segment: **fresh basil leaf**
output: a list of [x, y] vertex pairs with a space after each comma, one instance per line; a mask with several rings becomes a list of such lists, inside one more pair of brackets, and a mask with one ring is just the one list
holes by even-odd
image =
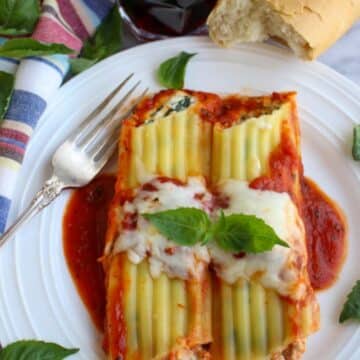
[[360, 125], [356, 125], [353, 130], [353, 138], [352, 155], [354, 160], [359, 161], [360, 161]]
[[37, 22], [40, 15], [40, 7], [39, 0], [0, 0], [0, 35], [18, 35], [31, 34]]
[[237, 214], [233, 214], [226, 217], [222, 212], [215, 226], [214, 233], [215, 240], [219, 247], [226, 251], [233, 252], [239, 252], [243, 251], [249, 253], [257, 253], [271, 250], [275, 244], [288, 247], [288, 244], [280, 239], [272, 228], [262, 220], [253, 215]]
[[347, 296], [347, 300], [344, 305], [342, 311], [340, 315], [339, 322], [342, 323], [350, 319], [352, 319], [360, 321], [360, 280], [358, 280], [352, 290]]
[[14, 76], [11, 74], [1, 71], [0, 72], [0, 119], [2, 119], [5, 114], [9, 104], [14, 85]]
[[143, 214], [143, 217], [152, 223], [162, 235], [180, 245], [192, 246], [198, 243], [205, 244], [211, 240], [215, 240], [218, 246], [226, 251], [237, 253], [243, 251], [249, 253], [257, 253], [267, 251], [272, 249], [274, 245], [280, 245], [288, 248], [288, 244], [280, 239], [276, 234], [274, 230], [262, 220], [253, 215], [237, 214], [233, 214], [226, 217], [222, 211], [217, 221], [212, 223], [207, 213], [202, 210], [194, 208], [177, 208], [179, 209], [170, 210], [154, 213]]
[[204, 241], [211, 224], [208, 215], [202, 210], [195, 208], [178, 208], [176, 209], [153, 213], [142, 214], [143, 217], [156, 227], [159, 232], [170, 240], [171, 240], [180, 245], [185, 246], [191, 246]]
[[107, 17], [106, 17], [98, 28], [94, 36], [86, 41], [83, 48], [81, 55], [84, 58], [98, 61], [113, 54], [117, 52], [121, 49], [122, 43], [122, 24], [121, 19], [118, 8], [116, 5], [114, 7]]
[[61, 360], [65, 358], [70, 355], [77, 353], [80, 349], [67, 349], [57, 344], [53, 343], [49, 343], [41, 341], [31, 340], [21, 340], [13, 343], [7, 346], [0, 351], [0, 360], [17, 360], [21, 359], [28, 360]]
[[191, 53], [181, 52], [180, 54], [174, 57], [170, 58], [162, 63], [160, 65], [157, 71], [157, 79], [161, 85], [167, 88], [181, 89], [184, 85], [185, 72], [187, 64], [192, 57], [196, 55], [196, 53]]
[[97, 60], [95, 59], [93, 60], [80, 57], [81, 58], [76, 58], [70, 59], [71, 71], [72, 73], [76, 75], [89, 68], [97, 62]]
[[55, 43], [49, 44], [43, 43], [30, 38], [16, 38], [6, 41], [0, 48], [0, 56], [14, 58], [21, 58], [29, 56], [43, 56], [57, 54], [70, 54], [74, 52], [72, 49], [70, 49], [64, 45]]

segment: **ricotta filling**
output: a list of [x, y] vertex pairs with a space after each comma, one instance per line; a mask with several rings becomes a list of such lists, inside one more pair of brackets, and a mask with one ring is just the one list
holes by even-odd
[[[241, 278], [260, 282], [264, 287], [275, 289], [282, 295], [300, 298], [306, 293], [305, 282], [301, 281], [306, 265], [306, 259], [305, 238], [303, 224], [296, 207], [287, 193], [251, 189], [246, 181], [232, 180], [226, 180], [219, 184], [214, 195], [208, 190], [203, 177], [189, 177], [188, 182], [184, 184], [158, 178], [153, 179], [136, 191], [134, 198], [123, 205], [121, 216], [123, 220], [127, 215], [136, 219], [133, 227], [129, 229], [122, 226], [114, 246], [114, 252], [127, 251], [129, 260], [136, 264], [148, 257], [150, 268], [150, 272], [153, 277], [158, 277], [163, 271], [169, 276], [183, 279], [200, 278], [210, 262], [219, 277], [228, 283], [232, 284]], [[141, 216], [142, 213], [151, 213], [178, 208], [181, 207], [192, 207], [204, 210], [212, 217], [217, 217], [221, 207], [225, 214], [241, 213], [256, 216], [272, 227], [278, 236], [289, 244], [289, 248], [277, 245], [270, 251], [254, 254], [235, 254], [225, 251], [218, 247], [214, 241], [210, 241], [207, 246], [196, 245], [191, 247], [180, 246], [160, 234], [157, 229]], [[223, 200], [218, 202], [219, 197]]]
[[182, 279], [195, 278], [201, 278], [203, 272], [210, 260], [207, 247], [198, 244], [191, 247], [178, 245], [160, 234], [153, 225], [152, 225], [139, 214], [151, 213], [184, 207], [193, 207], [209, 212], [209, 204], [211, 200], [211, 195], [206, 188], [204, 179], [201, 177], [193, 177], [189, 179], [187, 184], [178, 184], [171, 181], [164, 181], [160, 179], [154, 179], [138, 190], [133, 200], [125, 202], [123, 209], [123, 214], [133, 214], [137, 219], [135, 228], [130, 230], [120, 229], [120, 234], [115, 242], [114, 251], [116, 252], [127, 251], [129, 260], [135, 264], [139, 263], [147, 256], [150, 266], [150, 272], [153, 277], [158, 277], [162, 271], [171, 277], [177, 277]]
[[181, 112], [187, 110], [191, 106], [196, 103], [196, 98], [187, 94], [186, 92], [178, 91], [157, 109], [149, 114], [148, 114], [147, 118], [144, 122], [145, 125], [153, 122], [158, 119], [164, 118], [170, 115], [174, 112]]

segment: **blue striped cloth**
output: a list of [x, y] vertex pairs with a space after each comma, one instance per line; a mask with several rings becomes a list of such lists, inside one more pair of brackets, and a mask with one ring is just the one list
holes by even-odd
[[[38, 121], [45, 109], [50, 98], [55, 95], [69, 69], [68, 57], [64, 55], [56, 55], [44, 57], [28, 57], [20, 62], [16, 60], [7, 58], [0, 58], [0, 71], [8, 72], [15, 75], [15, 86], [9, 107], [4, 119], [0, 125], [0, 234], [5, 230], [12, 197], [16, 188], [16, 182], [26, 149], [27, 144], [35, 128]], [[113, 6], [113, 0], [44, 0], [42, 14], [32, 37], [41, 41], [62, 43], [79, 52], [85, 39], [94, 32], [96, 28]]]

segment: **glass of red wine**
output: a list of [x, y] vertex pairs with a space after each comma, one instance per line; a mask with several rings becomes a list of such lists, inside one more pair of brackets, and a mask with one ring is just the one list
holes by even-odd
[[130, 29], [139, 40], [154, 40], [172, 36], [177, 36], [189, 34], [200, 34], [206, 32], [206, 28], [205, 23], [208, 16], [215, 4], [217, 0], [120, 0], [120, 9], [123, 19], [130, 25]]

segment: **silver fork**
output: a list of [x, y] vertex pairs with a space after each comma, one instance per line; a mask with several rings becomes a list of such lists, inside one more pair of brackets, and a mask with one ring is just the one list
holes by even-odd
[[[140, 84], [140, 80], [128, 90], [111, 110], [104, 116], [100, 116], [111, 101], [125, 86], [133, 76], [133, 73], [124, 80], [91, 112], [74, 132], [69, 137], [55, 152], [52, 159], [53, 173], [51, 177], [47, 180], [42, 188], [35, 196], [29, 205], [10, 228], [0, 237], [0, 246], [2, 246], [8, 239], [12, 237], [19, 228], [23, 224], [49, 204], [58, 196], [63, 189], [73, 187], [80, 187], [85, 185], [93, 179], [105, 165], [112, 155], [116, 147], [121, 121], [129, 115], [145, 95], [148, 89], [144, 90], [129, 107], [129, 98]], [[127, 104], [128, 106], [122, 114], [118, 114]]]

